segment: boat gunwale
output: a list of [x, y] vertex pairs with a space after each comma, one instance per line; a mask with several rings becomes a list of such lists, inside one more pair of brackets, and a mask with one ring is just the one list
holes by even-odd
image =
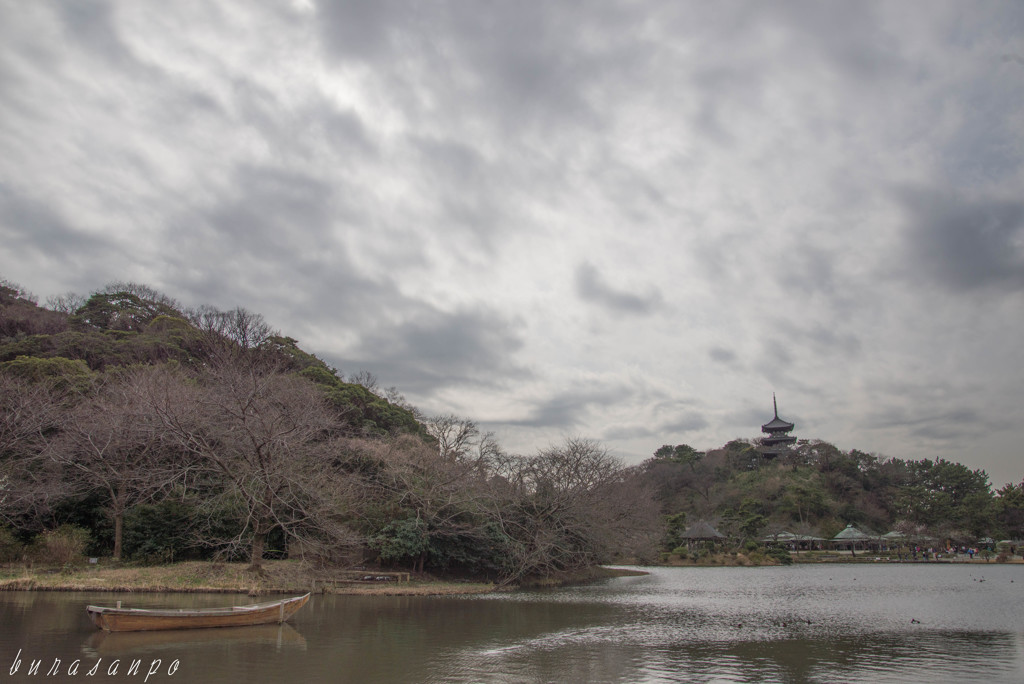
[[221, 617], [251, 615], [279, 610], [296, 603], [303, 605], [310, 598], [311, 592], [301, 596], [287, 598], [255, 604], [240, 606], [208, 608], [192, 608], [178, 609], [124, 608], [88, 605], [86, 607], [88, 614], [97, 615], [168, 618]]

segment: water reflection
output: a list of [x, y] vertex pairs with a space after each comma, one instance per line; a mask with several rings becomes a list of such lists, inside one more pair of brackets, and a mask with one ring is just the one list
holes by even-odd
[[1021, 568], [988, 568], [990, 582], [978, 583], [968, 568], [830, 566], [818, 568], [708, 569], [655, 570], [650, 577], [624, 579], [602, 586], [560, 591], [550, 595], [524, 594], [510, 600], [526, 602], [544, 600], [566, 606], [566, 614], [587, 610], [592, 601], [619, 607], [613, 615], [569, 624], [519, 641], [459, 653], [457, 671], [464, 674], [454, 681], [473, 681], [472, 673], [484, 670], [497, 674], [496, 682], [555, 681], [564, 674], [576, 681], [849, 681], [956, 681], [981, 678], [991, 681], [1023, 682], [1021, 591], [1011, 580], [1021, 575]]
[[113, 633], [100, 630], [94, 631], [83, 643], [82, 652], [85, 657], [122, 657], [143, 653], [152, 653], [163, 650], [177, 653], [198, 648], [215, 646], [219, 648], [226, 645], [268, 647], [276, 649], [291, 648], [305, 651], [307, 647], [306, 639], [288, 623], [281, 625], [265, 625], [219, 628], [214, 632], [207, 630], [181, 630]]
[[[315, 596], [289, 625], [170, 633], [104, 635], [90, 626], [83, 607], [111, 596], [33, 593], [0, 594], [0, 655], [9, 661], [18, 647], [36, 658], [180, 658], [180, 681], [431, 682], [875, 682], [1024, 681], [1024, 566], [804, 566], [789, 568], [654, 569], [650, 576], [622, 578], [577, 588], [472, 597], [371, 597]], [[146, 596], [145, 605], [197, 607], [222, 604], [224, 597]]]

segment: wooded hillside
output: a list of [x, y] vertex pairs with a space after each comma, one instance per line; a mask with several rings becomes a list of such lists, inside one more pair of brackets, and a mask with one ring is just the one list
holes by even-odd
[[982, 538], [1024, 539], [1024, 483], [992, 490], [986, 472], [941, 459], [913, 461], [882, 457], [855, 450], [845, 452], [821, 440], [800, 440], [788, 455], [768, 461], [761, 456], [755, 440], [736, 440], [704, 454], [687, 445], [664, 445], [642, 467], [648, 482], [657, 488], [659, 502], [670, 524], [664, 542], [666, 549], [679, 545], [679, 535], [693, 520], [712, 520], [721, 532], [738, 539], [757, 539], [780, 531], [830, 538], [850, 523], [880, 534], [897, 530], [909, 535], [973, 544]]
[[450, 416], [424, 417], [393, 388], [380, 391], [371, 375], [361, 372], [349, 379], [269, 326], [259, 315], [245, 310], [186, 309], [172, 299], [145, 286], [119, 282], [83, 298], [69, 293], [41, 306], [20, 286], [0, 282], [0, 514], [8, 526], [0, 529], [0, 561], [28, 557], [59, 562], [64, 547], [99, 555], [164, 562], [183, 558], [245, 557], [256, 570], [267, 555], [302, 557], [320, 563], [350, 564], [376, 560], [420, 570], [466, 572], [508, 581], [566, 571], [609, 560], [618, 552], [641, 553], [654, 547], [660, 524], [652, 496], [643, 490], [637, 474], [593, 441], [574, 438], [529, 457], [506, 454], [491, 434], [482, 434], [471, 420]]

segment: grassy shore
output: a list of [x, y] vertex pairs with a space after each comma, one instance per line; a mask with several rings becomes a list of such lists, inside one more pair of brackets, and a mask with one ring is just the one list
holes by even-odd
[[[492, 583], [452, 581], [414, 577], [406, 581], [399, 581], [400, 573], [385, 573], [372, 570], [355, 572], [318, 569], [297, 561], [265, 561], [262, 572], [258, 573], [248, 570], [246, 563], [217, 563], [193, 561], [157, 566], [108, 565], [55, 568], [27, 568], [23, 566], [0, 567], [0, 591], [13, 590], [221, 593], [245, 593], [253, 595], [308, 592], [366, 595], [443, 595], [485, 593], [499, 590]], [[360, 581], [366, 576], [388, 580]]]

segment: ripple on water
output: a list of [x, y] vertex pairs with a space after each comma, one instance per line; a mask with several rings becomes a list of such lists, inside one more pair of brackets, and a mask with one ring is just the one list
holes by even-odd
[[960, 681], [984, 675], [988, 681], [1024, 681], [1024, 627], [1017, 617], [1022, 607], [1021, 587], [1008, 581], [1021, 574], [1017, 568], [990, 568], [988, 583], [973, 581], [970, 567], [874, 566], [797, 567], [793, 568], [655, 569], [650, 576], [552, 592], [523, 593], [513, 600], [527, 602], [542, 601], [582, 613], [593, 603], [617, 608], [601, 616], [602, 622], [563, 626], [496, 648], [461, 652], [464, 667], [479, 673], [480, 669], [525, 672], [536, 681], [544, 674], [525, 664], [583, 657], [628, 664], [626, 674], [607, 666], [602, 681], [815, 681], [827, 682]]

